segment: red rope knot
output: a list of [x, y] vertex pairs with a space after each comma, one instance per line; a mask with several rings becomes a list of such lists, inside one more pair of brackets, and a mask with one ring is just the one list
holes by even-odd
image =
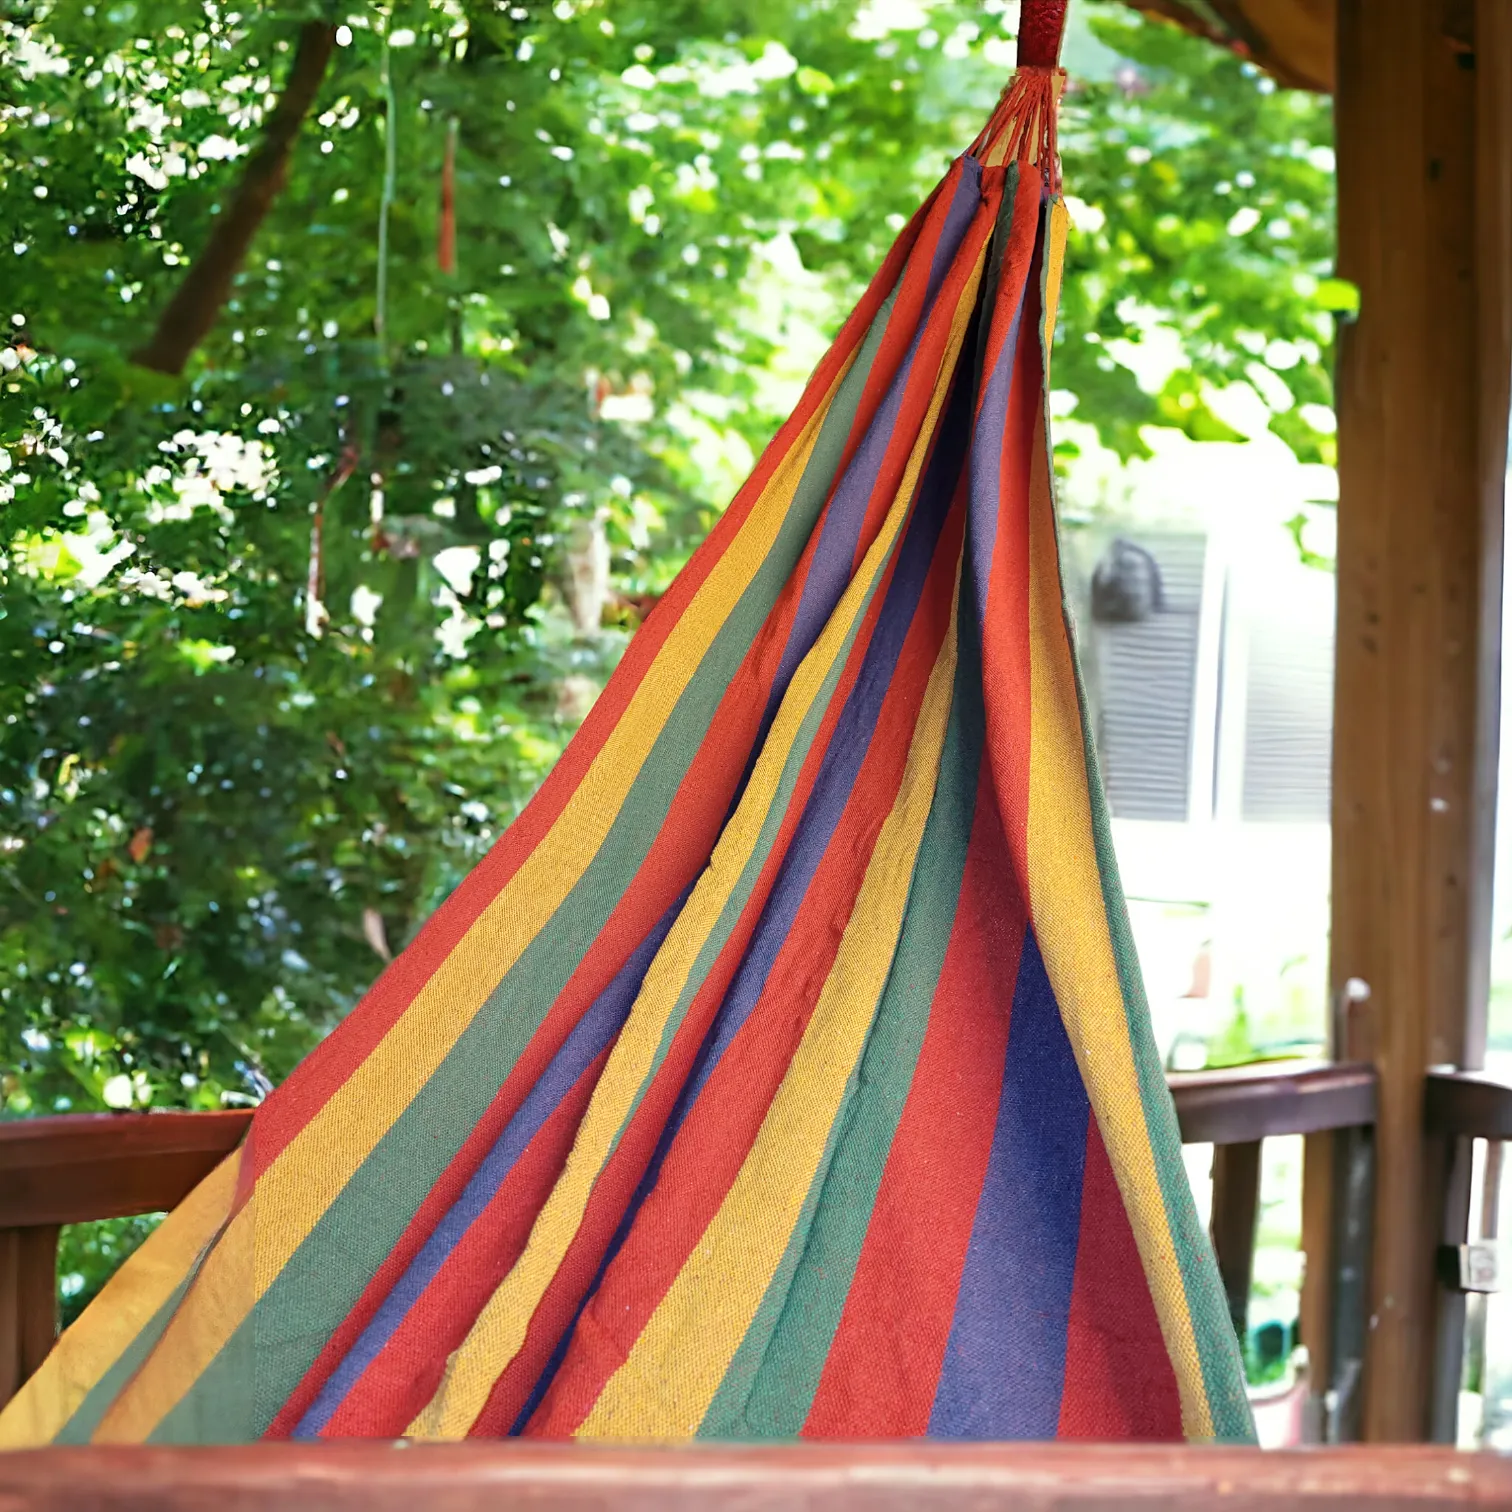
[[1018, 63], [1020, 67], [1054, 68], [1057, 64], [1067, 15], [1068, 0], [1023, 0], [1018, 37]]

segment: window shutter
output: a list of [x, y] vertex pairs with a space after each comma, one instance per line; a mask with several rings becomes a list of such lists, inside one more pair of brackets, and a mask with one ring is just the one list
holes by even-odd
[[1245, 821], [1326, 822], [1330, 819], [1331, 744], [1334, 630], [1333, 577], [1299, 562], [1279, 593], [1251, 616], [1247, 676], [1242, 814]]
[[1099, 699], [1097, 741], [1109, 805], [1114, 816], [1127, 819], [1185, 821], [1188, 817], [1196, 662], [1206, 540], [1201, 534], [1145, 533], [1128, 537], [1151, 554], [1160, 568], [1165, 606], [1134, 624], [1095, 624]]

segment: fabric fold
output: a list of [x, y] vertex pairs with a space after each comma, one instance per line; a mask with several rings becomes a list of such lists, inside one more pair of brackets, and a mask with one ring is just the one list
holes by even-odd
[[261, 1438], [529, 1436], [629, 1440], [845, 1438], [1250, 1438], [1243, 1374], [1214, 1259], [1193, 1207], [1130, 940], [1060, 584], [1046, 380], [1067, 229], [1050, 131], [1059, 75], [1028, 68], [899, 239], [751, 477], [639, 633], [584, 725], [525, 812], [341, 1026], [257, 1111], [247, 1144], [121, 1272], [0, 1419], [0, 1445], [73, 1441], [229, 1442]]

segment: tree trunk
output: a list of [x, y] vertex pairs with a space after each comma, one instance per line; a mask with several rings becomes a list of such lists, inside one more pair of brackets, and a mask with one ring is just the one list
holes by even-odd
[[293, 63], [277, 105], [268, 119], [263, 141], [247, 163], [231, 201], [218, 215], [207, 243], [162, 314], [148, 344], [133, 353], [133, 361], [147, 368], [177, 377], [217, 319], [253, 239], [284, 185], [294, 141], [322, 83], [334, 45], [336, 27], [311, 21], [301, 27]]

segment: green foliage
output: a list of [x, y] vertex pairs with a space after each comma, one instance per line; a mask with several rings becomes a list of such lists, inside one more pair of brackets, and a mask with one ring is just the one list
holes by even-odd
[[[784, 324], [771, 318], [773, 247], [797, 248], [819, 322], [833, 325], [919, 199], [978, 128], [1007, 76], [1006, 6], [939, 0], [898, 29], [855, 0], [572, 0], [353, 7], [280, 196], [210, 338], [177, 381], [130, 363], [234, 186], [312, 7], [205, 0], [30, 0], [0, 26], [0, 228], [8, 254], [0, 401], [0, 1057], [8, 1112], [256, 1100], [335, 1022], [527, 800], [635, 625], [715, 517], [728, 473], [773, 430]], [[1121, 67], [1066, 100], [1066, 180], [1078, 202], [1055, 378], [1110, 445], [1135, 453], [1149, 423], [1220, 435], [1207, 387], [1249, 378], [1276, 407], [1275, 428], [1305, 456], [1326, 455], [1327, 437], [1302, 418], [1326, 402], [1330, 193], [1325, 105], [1273, 92], [1241, 63], [1107, 5], [1087, 5]], [[437, 264], [441, 163], [455, 122], [457, 271]], [[612, 592], [585, 624], [574, 586], [607, 548]], [[1172, 370], [1153, 386], [1139, 357], [1172, 331]]]
[[[1104, 7], [1093, 24], [1101, 40], [1129, 60], [1108, 79], [1078, 88], [1067, 98], [1062, 131], [1066, 181], [1079, 231], [1069, 249], [1054, 381], [1078, 397], [1077, 417], [1096, 424], [1105, 441], [1125, 455], [1144, 453], [1140, 429], [1152, 424], [1178, 427], [1197, 440], [1240, 439], [1212, 413], [1205, 396], [1212, 389], [1247, 380], [1272, 409], [1272, 427], [1304, 461], [1333, 461], [1331, 384], [1326, 363], [1335, 315], [1349, 312], [1348, 286], [1333, 278], [1333, 166], [1331, 113], [1325, 100], [1277, 89], [1250, 65], [1174, 30]], [[1168, 333], [1171, 358], [1135, 378], [1124, 343], [1155, 345], [1155, 332]]]
[[155, 1214], [65, 1226], [60, 1234], [58, 1262], [60, 1323], [65, 1328], [75, 1320], [119, 1266], [148, 1236], [161, 1220], [161, 1215]]

